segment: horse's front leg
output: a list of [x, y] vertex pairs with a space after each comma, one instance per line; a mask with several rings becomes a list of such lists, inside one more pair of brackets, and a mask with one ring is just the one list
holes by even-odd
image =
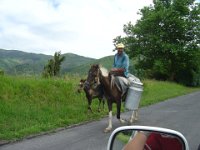
[[112, 105], [111, 100], [108, 100], [108, 105], [109, 113], [108, 126], [108, 127], [104, 129], [105, 134], [106, 133], [111, 131], [112, 129]]
[[101, 103], [103, 103], [102, 106], [103, 104], [102, 108], [104, 111], [105, 99], [105, 98], [98, 97], [99, 101], [98, 108], [99, 113], [101, 109]]
[[103, 105], [103, 111], [104, 109], [106, 98], [104, 96], [101, 98]]
[[103, 101], [99, 98], [98, 97], [99, 101], [98, 108], [98, 112], [102, 111], [101, 110], [100, 108], [101, 104], [101, 101]]
[[89, 96], [87, 96], [88, 102], [88, 112], [92, 112], [91, 106], [92, 98]]

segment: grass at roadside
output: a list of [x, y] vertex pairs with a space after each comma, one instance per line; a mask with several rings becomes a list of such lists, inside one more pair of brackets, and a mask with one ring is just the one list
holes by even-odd
[[171, 82], [160, 81], [152, 80], [145, 80], [143, 81], [144, 85], [144, 89], [141, 100], [140, 105], [140, 107], [149, 105], [154, 104], [167, 99], [182, 95], [196, 91], [200, 90], [200, 88], [196, 88], [186, 87], [182, 85]]
[[[44, 79], [31, 77], [27, 78], [23, 77], [18, 77], [0, 76], [0, 140], [10, 140], [22, 138], [27, 136], [33, 134], [54, 129], [60, 127], [65, 127], [82, 122], [99, 119], [106, 115], [107, 115], [107, 105], [101, 113], [97, 112], [98, 100], [93, 100], [92, 107], [94, 111], [93, 113], [87, 113], [87, 101], [85, 97], [84, 93], [78, 94], [76, 91], [79, 78], [72, 77], [68, 77], [64, 79]], [[188, 93], [200, 89], [190, 88], [186, 87], [172, 83], [155, 81], [149, 80], [144, 80], [144, 90], [140, 106], [144, 106], [158, 102], [163, 100], [169, 98]]]
[[[21, 138], [25, 136], [43, 131], [47, 131], [59, 127], [69, 126], [80, 122], [92, 120], [97, 119], [103, 116], [106, 112], [99, 113], [95, 112], [92, 114], [87, 114], [87, 102], [83, 92], [81, 95], [76, 92], [76, 87], [78, 83], [78, 79], [72, 77], [65, 79], [50, 79], [15, 77], [8, 77], [0, 77], [0, 139], [4, 139], [8, 140]], [[97, 111], [97, 101], [95, 101], [93, 108]]]

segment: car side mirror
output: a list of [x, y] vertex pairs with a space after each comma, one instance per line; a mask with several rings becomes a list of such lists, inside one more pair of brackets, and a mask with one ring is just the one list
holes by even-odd
[[167, 150], [189, 150], [188, 142], [187, 141], [185, 137], [179, 132], [174, 130], [163, 128], [158, 127], [140, 126], [124, 126], [118, 128], [113, 131], [109, 139], [107, 147], [107, 150], [134, 150], [153, 149], [163, 149], [163, 148]]

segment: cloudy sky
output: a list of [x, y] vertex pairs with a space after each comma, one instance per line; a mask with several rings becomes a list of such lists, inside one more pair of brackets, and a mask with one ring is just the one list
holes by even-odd
[[139, 9], [143, 8], [145, 6], [149, 6], [152, 2], [152, 0], [0, 0], [0, 48], [7, 49], [18, 49], [27, 52], [40, 53], [52, 55], [57, 51], [61, 50], [61, 54], [69, 52], [84, 56], [95, 58], [99, 58], [115, 54], [111, 51], [114, 49], [113, 40], [117, 35], [123, 35], [123, 25], [130, 21], [133, 23], [140, 17], [137, 13]]

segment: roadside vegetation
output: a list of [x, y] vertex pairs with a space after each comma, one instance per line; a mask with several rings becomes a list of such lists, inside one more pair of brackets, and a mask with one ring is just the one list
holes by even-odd
[[[63, 78], [53, 78], [25, 77], [19, 77], [7, 76], [3, 75], [5, 76], [0, 76], [0, 140], [13, 140], [18, 139], [42, 132], [49, 131], [61, 127], [67, 127], [84, 122], [95, 120], [97, 120], [107, 115], [107, 103], [104, 109], [99, 114], [98, 109], [98, 99], [93, 100], [92, 105], [93, 113], [88, 113], [87, 108], [87, 100], [84, 93], [77, 93], [77, 86], [79, 82], [80, 77], [70, 76], [66, 76]], [[150, 80], [144, 80], [144, 90], [141, 101], [140, 106], [145, 106], [159, 102], [169, 98], [199, 90], [199, 88], [191, 88], [180, 85], [173, 83], [160, 81]]]

